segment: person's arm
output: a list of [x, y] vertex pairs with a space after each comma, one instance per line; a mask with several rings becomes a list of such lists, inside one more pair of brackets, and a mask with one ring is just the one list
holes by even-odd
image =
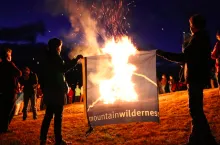
[[217, 42], [211, 54], [211, 58], [213, 59], [217, 59], [218, 58], [218, 54], [219, 55], [220, 55], [220, 54], [217, 53], [219, 53], [220, 47], [220, 42]]
[[14, 76], [17, 77], [21, 77], [22, 75], [22, 73], [13, 62], [9, 63], [11, 64], [11, 68]]
[[157, 52], [156, 50], [157, 56], [161, 57], [166, 60], [177, 63], [184, 63], [185, 61], [184, 54], [182, 53], [176, 53], [166, 52], [161, 50], [157, 50]]
[[60, 72], [64, 73], [71, 69], [72, 68], [77, 65], [78, 61], [84, 57], [82, 55], [78, 55], [76, 59], [72, 59], [70, 62], [66, 63], [63, 61], [61, 57], [58, 57], [56, 61], [57, 61], [57, 65], [56, 63], [57, 66], [53, 66], [56, 67]]
[[38, 79], [37, 74], [33, 73], [32, 75], [33, 79], [33, 88], [36, 89], [37, 89], [38, 81]]

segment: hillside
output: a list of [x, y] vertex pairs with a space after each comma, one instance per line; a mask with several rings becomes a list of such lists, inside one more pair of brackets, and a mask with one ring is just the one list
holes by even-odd
[[[86, 138], [85, 133], [87, 129], [84, 118], [83, 113], [83, 104], [77, 104], [69, 105], [65, 106], [63, 122], [63, 137], [65, 140], [72, 141], [73, 145], [83, 144], [88, 145], [95, 144], [116, 145], [114, 144], [137, 145], [163, 145], [171, 145], [184, 144], [187, 142], [188, 136], [190, 132], [190, 118], [188, 110], [188, 97], [186, 91], [182, 91], [169, 94], [164, 94], [159, 96], [160, 106], [160, 123], [141, 122], [117, 125], [111, 125], [96, 127], [92, 134]], [[26, 121], [22, 121], [22, 117], [21, 115], [14, 117], [9, 129], [14, 131], [11, 133], [0, 135], [0, 145], [22, 145], [20, 144], [32, 145], [39, 144], [39, 136], [40, 128], [44, 113], [44, 111], [40, 111], [38, 116], [39, 118], [33, 121], [31, 112], [28, 114], [28, 118]], [[214, 135], [220, 144], [220, 97], [218, 94], [218, 89], [209, 89], [204, 91], [205, 96], [204, 101], [204, 109], [212, 130]], [[54, 144], [53, 123], [52, 121], [48, 135], [48, 139], [52, 141], [50, 144]]]

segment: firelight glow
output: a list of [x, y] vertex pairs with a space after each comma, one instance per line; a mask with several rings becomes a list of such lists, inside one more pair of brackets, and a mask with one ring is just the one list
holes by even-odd
[[129, 102], [138, 101], [138, 96], [134, 88], [134, 84], [131, 79], [133, 74], [136, 69], [136, 67], [132, 64], [128, 63], [129, 57], [136, 54], [137, 50], [128, 37], [125, 36], [116, 42], [114, 39], [106, 43], [105, 47], [102, 49], [103, 53], [107, 54], [111, 56], [111, 63], [113, 70], [113, 75], [110, 79], [106, 80], [100, 80], [99, 87], [100, 95], [100, 100], [105, 104], [112, 104], [116, 101]]

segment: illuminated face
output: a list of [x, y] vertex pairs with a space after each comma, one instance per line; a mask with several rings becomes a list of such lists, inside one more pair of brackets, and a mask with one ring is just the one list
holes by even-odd
[[217, 34], [216, 36], [217, 40], [219, 40], [220, 42], [220, 34]]
[[12, 59], [12, 52], [10, 51], [8, 51], [6, 55], [7, 55], [7, 61], [9, 61], [9, 63]]
[[62, 42], [61, 45], [56, 49], [59, 55], [61, 53], [62, 49]]
[[192, 35], [197, 32], [199, 31], [196, 27], [195, 28], [192, 22], [192, 18], [190, 18], [189, 22], [190, 26], [190, 30]]
[[30, 70], [29, 69], [25, 69], [24, 72], [23, 72], [25, 76], [29, 76], [30, 72]]
[[189, 22], [190, 26], [190, 30], [193, 35], [194, 33], [194, 28], [192, 23], [192, 19], [190, 18]]

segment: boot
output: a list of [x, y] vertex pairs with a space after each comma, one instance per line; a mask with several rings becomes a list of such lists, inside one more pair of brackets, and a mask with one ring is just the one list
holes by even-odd
[[27, 117], [27, 113], [25, 111], [23, 114], [23, 121], [25, 121]]
[[33, 113], [33, 119], [36, 120], [38, 118], [36, 113]]

